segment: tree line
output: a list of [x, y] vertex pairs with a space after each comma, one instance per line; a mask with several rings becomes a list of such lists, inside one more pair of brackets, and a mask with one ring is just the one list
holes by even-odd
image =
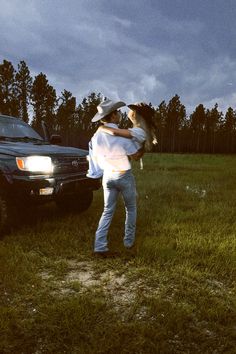
[[[101, 93], [91, 93], [77, 105], [75, 96], [65, 89], [58, 97], [55, 89], [49, 83], [46, 75], [41, 72], [33, 78], [25, 61], [20, 61], [16, 70], [10, 61], [4, 60], [0, 65], [0, 113], [18, 117], [29, 124], [42, 135], [42, 120], [46, 123], [51, 133], [61, 134], [64, 144], [86, 148], [89, 140], [97, 128], [99, 123], [91, 123], [91, 119], [97, 112], [96, 106], [103, 100]], [[156, 107], [149, 103], [155, 111], [156, 132], [158, 143], [153, 150], [157, 152], [182, 152], [205, 153], [236, 153], [236, 111], [230, 106], [224, 115], [218, 108], [217, 102], [212, 109], [205, 108], [203, 104], [199, 104], [191, 114], [187, 116], [185, 106], [180, 102], [180, 98], [177, 94], [167, 102], [163, 101]], [[121, 124], [122, 127], [129, 127], [130, 123], [124, 112]], [[32, 114], [28, 114], [31, 108]]]

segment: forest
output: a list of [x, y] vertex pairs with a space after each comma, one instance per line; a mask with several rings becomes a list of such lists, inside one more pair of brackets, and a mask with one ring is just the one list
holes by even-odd
[[[54, 87], [50, 84], [46, 75], [41, 72], [33, 78], [25, 61], [20, 61], [16, 69], [10, 61], [4, 59], [0, 66], [0, 114], [14, 116], [32, 125], [32, 127], [42, 135], [42, 120], [46, 123], [51, 133], [60, 134], [64, 145], [86, 148], [89, 140], [96, 130], [99, 123], [91, 123], [91, 119], [97, 112], [96, 108], [103, 98], [100, 92], [92, 92], [79, 103], [70, 91], [64, 89], [58, 96]], [[157, 105], [152, 102], [148, 104], [155, 109], [156, 132], [158, 143], [154, 148], [154, 152], [187, 153], [224, 153], [231, 154], [236, 152], [236, 110], [229, 106], [225, 113], [220, 111], [217, 103], [211, 108], [206, 108], [203, 104], [199, 104], [191, 114], [187, 115], [185, 107], [177, 93], [167, 103], [164, 99]], [[125, 112], [122, 116], [121, 126], [126, 128], [131, 125]]]

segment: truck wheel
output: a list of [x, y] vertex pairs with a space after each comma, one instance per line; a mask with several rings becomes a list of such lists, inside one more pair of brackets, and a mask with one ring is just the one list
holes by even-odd
[[3, 236], [4, 232], [6, 232], [9, 226], [9, 206], [7, 201], [1, 194], [0, 197], [0, 237]]
[[74, 196], [68, 196], [56, 199], [56, 203], [59, 208], [64, 211], [75, 212], [82, 212], [88, 209], [90, 206], [93, 200], [93, 192], [91, 191], [87, 191], [86, 193], [73, 195]]

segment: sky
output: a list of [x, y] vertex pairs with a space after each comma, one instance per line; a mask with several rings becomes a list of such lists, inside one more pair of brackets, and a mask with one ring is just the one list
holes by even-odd
[[58, 95], [65, 89], [72, 92], [78, 103], [93, 91], [115, 100], [124, 100], [127, 104], [139, 101], [151, 102], [156, 107], [164, 100], [167, 102], [177, 93], [189, 114], [202, 102], [207, 108], [211, 108], [217, 103], [223, 112], [230, 106], [236, 109], [236, 0], [23, 0], [0, 0], [0, 63], [4, 59], [11, 61], [15, 68], [21, 60], [25, 60], [33, 77], [42, 72], [47, 75], [49, 82], [56, 90]]

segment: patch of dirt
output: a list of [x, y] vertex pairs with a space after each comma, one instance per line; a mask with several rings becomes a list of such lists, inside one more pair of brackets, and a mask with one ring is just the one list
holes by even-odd
[[65, 281], [68, 285], [72, 282], [78, 281], [81, 285], [83, 287], [88, 288], [92, 287], [97, 286], [99, 285], [99, 281], [95, 277], [95, 272], [94, 272], [92, 264], [88, 262], [78, 262], [69, 260], [68, 263], [70, 269], [68, 273], [65, 277]]
[[[67, 274], [60, 280], [53, 278], [54, 277], [45, 271], [40, 274], [42, 279], [52, 287], [51, 293], [55, 296], [67, 296], [80, 293], [85, 293], [88, 291], [92, 291], [102, 289], [107, 298], [112, 304], [114, 309], [118, 311], [121, 314], [134, 304], [136, 298], [140, 295], [153, 295], [154, 292], [157, 293], [159, 289], [154, 290], [146, 285], [142, 279], [134, 282], [130, 282], [125, 274], [120, 274], [112, 269], [101, 273], [95, 271], [93, 262], [78, 261], [74, 260], [67, 261], [69, 270]], [[140, 319], [145, 316], [145, 311], [143, 310], [136, 316]]]

